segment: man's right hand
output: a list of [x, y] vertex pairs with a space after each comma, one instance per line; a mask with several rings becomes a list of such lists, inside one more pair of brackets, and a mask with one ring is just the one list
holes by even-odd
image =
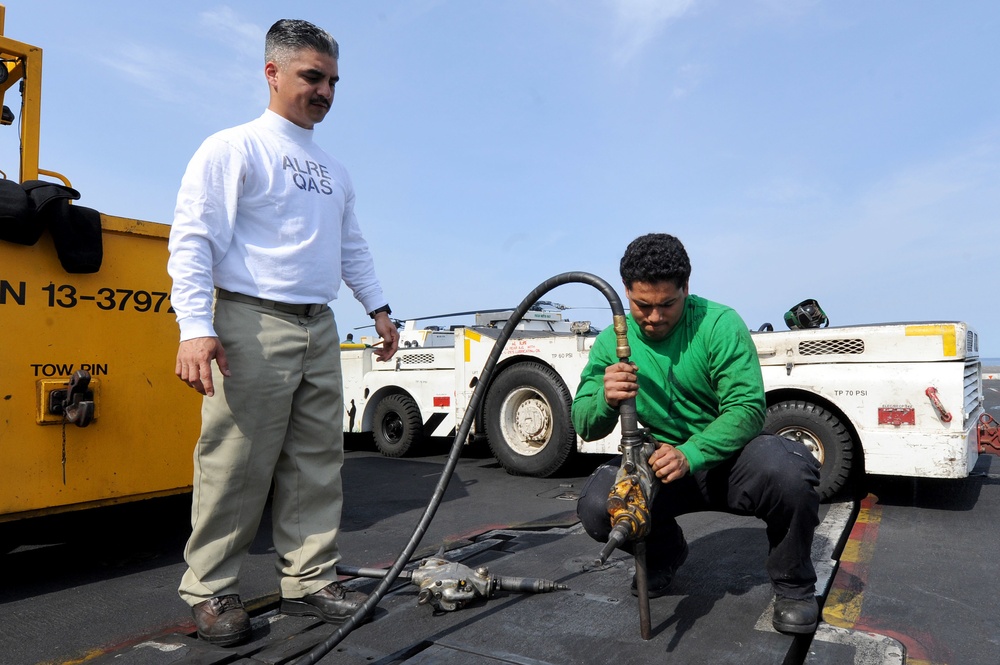
[[635, 364], [620, 362], [606, 367], [604, 379], [604, 391], [605, 399], [609, 406], [616, 408], [625, 400], [636, 397], [638, 393], [638, 384]]
[[214, 395], [214, 386], [212, 375], [211, 363], [213, 359], [217, 362], [220, 370], [224, 376], [231, 376], [224, 348], [217, 337], [200, 337], [187, 340], [181, 342], [178, 351], [175, 372], [180, 379], [200, 393], [210, 397]]

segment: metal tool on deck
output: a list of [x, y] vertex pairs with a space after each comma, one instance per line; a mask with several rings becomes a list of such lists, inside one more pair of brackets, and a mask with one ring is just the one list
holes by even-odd
[[[650, 507], [659, 483], [647, 461], [655, 449], [655, 441], [643, 430], [639, 428], [634, 397], [619, 404], [619, 412], [622, 436], [620, 447], [622, 454], [622, 462], [607, 501], [607, 509], [611, 518], [612, 530], [594, 565], [603, 565], [614, 550], [620, 547], [628, 541], [632, 541], [636, 568], [635, 578], [639, 607], [641, 636], [645, 640], [651, 639], [651, 633], [645, 539], [651, 527]], [[631, 352], [627, 337], [627, 327], [625, 315], [614, 317], [614, 325], [617, 341], [617, 356], [621, 362], [628, 362]]]
[[[567, 585], [540, 578], [527, 578], [491, 575], [487, 567], [483, 566], [473, 569], [460, 563], [450, 561], [440, 557], [431, 557], [422, 561], [416, 570], [399, 572], [399, 578], [406, 579], [419, 588], [418, 605], [430, 604], [437, 611], [453, 611], [462, 608], [474, 599], [490, 599], [499, 591], [530, 593], [543, 593], [569, 589]], [[355, 577], [384, 578], [390, 571], [383, 569], [337, 565], [338, 574]]]

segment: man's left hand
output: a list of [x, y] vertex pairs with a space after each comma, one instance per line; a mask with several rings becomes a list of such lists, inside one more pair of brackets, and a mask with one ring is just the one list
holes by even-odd
[[673, 446], [666, 444], [661, 444], [651, 456], [648, 461], [656, 476], [665, 484], [681, 478], [688, 474], [690, 470], [689, 463], [683, 453]]
[[379, 347], [375, 348], [373, 353], [379, 361], [387, 361], [395, 354], [398, 348], [399, 339], [399, 335], [395, 325], [386, 312], [380, 312], [376, 315], [375, 322], [375, 329], [382, 341]]

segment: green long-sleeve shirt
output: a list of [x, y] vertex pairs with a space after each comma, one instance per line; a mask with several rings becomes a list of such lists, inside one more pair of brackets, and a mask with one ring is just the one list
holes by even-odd
[[[664, 340], [648, 341], [631, 315], [627, 316], [631, 361], [636, 364], [639, 388], [636, 405], [639, 422], [657, 439], [675, 446], [687, 457], [692, 472], [707, 469], [732, 456], [761, 431], [764, 419], [765, 401], [762, 376], [755, 346], [744, 322], [732, 308], [689, 294], [681, 319]], [[599, 334], [592, 349], [573, 403], [572, 415], [575, 429], [586, 441], [608, 436], [617, 423], [618, 411], [606, 403], [603, 384], [605, 367], [617, 362], [615, 332], [610, 326]]]

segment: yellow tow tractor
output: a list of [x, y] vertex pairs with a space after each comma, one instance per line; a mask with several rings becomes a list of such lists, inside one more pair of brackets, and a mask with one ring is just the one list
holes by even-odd
[[[108, 215], [70, 203], [79, 196], [66, 176], [39, 167], [42, 49], [4, 36], [5, 8], [0, 4], [0, 99], [3, 109], [0, 131], [19, 131], [20, 153], [19, 180], [9, 179], [7, 164], [0, 185], [0, 362], [0, 522], [189, 491], [192, 474], [192, 444], [198, 432], [199, 397], [172, 374], [178, 335], [169, 297], [170, 281], [166, 271], [168, 225]], [[20, 89], [20, 109], [9, 98]]]

